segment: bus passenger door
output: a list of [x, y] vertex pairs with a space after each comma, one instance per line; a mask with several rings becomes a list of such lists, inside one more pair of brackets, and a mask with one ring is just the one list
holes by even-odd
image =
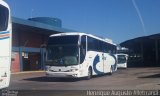
[[107, 70], [108, 66], [109, 68], [107, 61], [107, 54], [105, 53], [103, 53], [103, 72], [106, 73], [107, 73], [108, 68]]
[[105, 53], [101, 52], [99, 54], [99, 64], [96, 65], [98, 65], [97, 68], [99, 71], [98, 75], [99, 74], [104, 74], [104, 54]]
[[108, 47], [104, 42], [102, 48], [103, 46], [103, 72], [105, 73], [109, 72], [110, 67], [109, 62], [108, 63], [109, 57], [108, 50], [107, 49]]

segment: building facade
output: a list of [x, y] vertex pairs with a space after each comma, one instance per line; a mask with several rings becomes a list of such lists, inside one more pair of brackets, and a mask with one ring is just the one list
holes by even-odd
[[128, 40], [120, 44], [123, 47], [125, 47], [129, 49], [128, 53], [129, 55], [128, 66], [131, 67], [153, 67], [160, 66], [160, 34], [156, 34], [148, 36], [147, 36], [135, 38], [130, 40]]
[[44, 66], [45, 58], [45, 48], [41, 47], [47, 42], [49, 36], [52, 34], [67, 32], [71, 32], [75, 31], [73, 30], [62, 28], [61, 20], [57, 18], [43, 17], [32, 18], [27, 20], [22, 19], [13, 17], [12, 20], [12, 29], [13, 27], [12, 34], [12, 56], [12, 64], [11, 69], [12, 73], [17, 72], [24, 71], [28, 71], [43, 70], [45, 65]]

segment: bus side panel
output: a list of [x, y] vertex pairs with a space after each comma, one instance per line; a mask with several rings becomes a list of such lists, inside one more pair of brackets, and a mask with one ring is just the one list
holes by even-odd
[[[10, 13], [10, 9], [7, 3], [2, 0], [0, 0], [0, 4], [5, 7], [1, 7], [2, 9], [4, 8], [4, 14], [2, 10], [1, 13], [2, 11], [1, 16], [8, 16], [8, 19], [5, 21], [8, 21], [7, 29], [4, 28], [1, 32], [0, 30], [0, 89], [5, 88], [9, 86], [10, 78], [10, 73], [11, 57], [11, 48], [12, 44], [11, 46], [12, 42], [12, 27]], [[6, 7], [7, 10], [5, 10]]]
[[[6, 57], [10, 56], [10, 40], [9, 39], [5, 39], [5, 36], [4, 38], [0, 38], [0, 49], [1, 47], [0, 52], [0, 57]], [[1, 33], [0, 35], [1, 37]], [[8, 36], [7, 38], [9, 38]], [[1, 68], [1, 64], [0, 66]], [[3, 35], [2, 34], [2, 36], [3, 36]]]
[[11, 53], [10, 52], [11, 48], [10, 39], [8, 38], [3, 38], [5, 39], [1, 39], [0, 42], [0, 49], [1, 47], [0, 52], [1, 50], [0, 55], [0, 89], [3, 88], [8, 87], [9, 86], [10, 78], [10, 71], [11, 57]]
[[0, 73], [0, 77], [1, 75], [0, 80], [0, 89], [5, 88], [9, 86], [10, 78], [10, 69], [9, 71], [7, 67], [5, 68], [1, 68]]

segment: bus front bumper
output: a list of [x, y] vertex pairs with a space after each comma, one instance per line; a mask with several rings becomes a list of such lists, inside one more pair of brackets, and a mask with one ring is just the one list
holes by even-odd
[[60, 77], [65, 78], [79, 78], [79, 76], [78, 72], [46, 72], [46, 76], [49, 77], [53, 77], [62, 78]]
[[118, 63], [117, 68], [127, 68], [127, 65], [123, 64], [119, 64]]

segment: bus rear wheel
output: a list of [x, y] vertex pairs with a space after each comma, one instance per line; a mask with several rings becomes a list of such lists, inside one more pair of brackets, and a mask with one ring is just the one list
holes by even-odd
[[88, 70], [88, 77], [87, 75], [86, 79], [89, 80], [92, 78], [92, 70], [91, 66]]
[[112, 75], [113, 71], [113, 67], [111, 65], [109, 75]]

